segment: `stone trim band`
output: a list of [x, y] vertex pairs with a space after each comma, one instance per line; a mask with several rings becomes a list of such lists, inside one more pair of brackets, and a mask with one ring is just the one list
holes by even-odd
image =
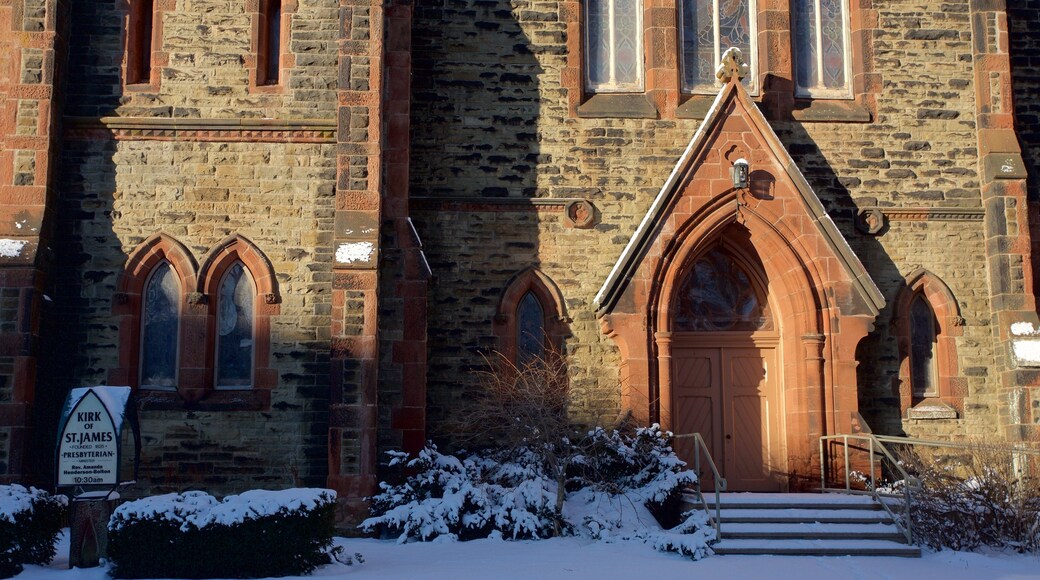
[[117, 140], [166, 140], [191, 141], [335, 143], [337, 129], [335, 120], [313, 119], [289, 120], [285, 119], [243, 119], [122, 117], [76, 118], [66, 118], [65, 138], [71, 140], [90, 140], [102, 138], [113, 138]]

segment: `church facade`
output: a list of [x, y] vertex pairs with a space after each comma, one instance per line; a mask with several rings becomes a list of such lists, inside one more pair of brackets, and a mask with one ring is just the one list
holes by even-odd
[[819, 472], [818, 437], [859, 431], [949, 440], [1038, 441], [1040, 426], [1040, 329], [1035, 300], [1040, 214], [1040, 2], [851, 0], [13, 0], [0, 4], [0, 86], [3, 141], [0, 184], [0, 476], [9, 481], [49, 482], [58, 409], [69, 388], [102, 384], [133, 387], [142, 431], [141, 493], [204, 488], [220, 495], [254, 487], [325, 486], [339, 491], [348, 517], [376, 487], [382, 451], [450, 440], [453, 414], [481, 388], [473, 373], [498, 354], [515, 361], [553, 351], [565, 354], [574, 420], [607, 425], [625, 414], [682, 433], [702, 433], [733, 489], [781, 491], [811, 486]]

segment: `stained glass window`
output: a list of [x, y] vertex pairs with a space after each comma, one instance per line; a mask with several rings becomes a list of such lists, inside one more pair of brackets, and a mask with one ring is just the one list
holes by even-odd
[[220, 283], [217, 300], [217, 371], [216, 382], [217, 388], [246, 388], [252, 385], [253, 350], [253, 305], [255, 292], [251, 278], [242, 263], [235, 263], [227, 272]]
[[914, 397], [925, 397], [936, 396], [936, 387], [937, 383], [935, 357], [937, 337], [937, 322], [933, 311], [923, 296], [919, 294], [913, 299], [910, 309], [910, 337], [911, 349], [910, 353], [911, 381]]
[[795, 75], [798, 94], [810, 96], [843, 97], [850, 96], [849, 71], [850, 66], [847, 48], [849, 40], [849, 32], [847, 0], [796, 0], [794, 4], [795, 44]]
[[683, 89], [689, 92], [716, 92], [719, 86], [715, 73], [721, 59], [722, 52], [731, 47], [739, 48], [751, 69], [750, 74], [743, 81], [749, 90], [754, 89], [754, 82], [757, 72], [757, 49], [755, 45], [755, 0], [681, 0], [682, 15]]
[[641, 0], [587, 0], [586, 7], [586, 83], [588, 89], [595, 92], [643, 91], [642, 35]]
[[143, 300], [140, 386], [147, 389], [176, 389], [179, 322], [179, 302], [180, 290], [177, 278], [169, 263], [161, 262], [153, 271], [145, 287]]
[[544, 312], [541, 304], [533, 292], [529, 291], [522, 297], [517, 308], [517, 365], [522, 365], [533, 360], [544, 358], [545, 352], [545, 331]]
[[674, 326], [675, 331], [751, 331], [772, 329], [772, 319], [765, 301], [759, 297], [747, 273], [730, 256], [720, 249], [716, 248], [697, 259], [683, 276], [676, 299]]

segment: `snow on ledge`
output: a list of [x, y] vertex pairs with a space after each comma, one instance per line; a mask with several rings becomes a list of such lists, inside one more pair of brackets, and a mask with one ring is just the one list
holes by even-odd
[[357, 262], [366, 262], [370, 260], [374, 250], [374, 243], [365, 241], [363, 242], [353, 242], [340, 244], [336, 251], [335, 259], [338, 263], [349, 264]]
[[1026, 339], [1016, 339], [1012, 341], [1012, 346], [1015, 359], [1019, 366], [1028, 367], [1040, 367], [1040, 339], [1032, 338]]
[[1029, 322], [1018, 322], [1012, 324], [1010, 328], [1011, 334], [1014, 336], [1036, 336], [1040, 335], [1040, 330], [1034, 328], [1033, 324]]
[[0, 239], [0, 257], [13, 258], [18, 257], [28, 242], [24, 240]]

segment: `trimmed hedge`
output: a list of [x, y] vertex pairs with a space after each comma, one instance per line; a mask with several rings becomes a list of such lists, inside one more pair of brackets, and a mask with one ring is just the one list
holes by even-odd
[[310, 574], [316, 567], [332, 562], [332, 538], [334, 530], [335, 494], [332, 490], [296, 489], [277, 492], [251, 491], [238, 496], [229, 496], [221, 502], [202, 492], [189, 492], [155, 497], [124, 504], [115, 511], [109, 523], [109, 544], [110, 574], [115, 578], [255, 578]]
[[53, 496], [42, 490], [14, 484], [0, 486], [0, 578], [9, 578], [21, 572], [24, 564], [47, 565], [56, 553], [55, 542], [64, 522], [68, 505], [66, 496]]

